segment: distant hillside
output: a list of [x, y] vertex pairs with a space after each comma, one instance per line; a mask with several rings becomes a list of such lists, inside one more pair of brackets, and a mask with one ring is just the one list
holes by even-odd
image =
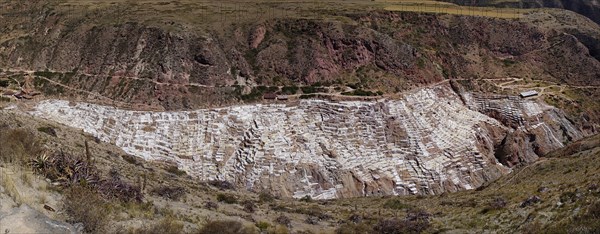
[[600, 24], [600, 1], [596, 0], [511, 0], [507, 1], [491, 0], [444, 0], [442, 1], [450, 2], [461, 5], [493, 6], [502, 7], [531, 8], [540, 8], [544, 7], [549, 8], [560, 8], [576, 12], [589, 18], [595, 22]]

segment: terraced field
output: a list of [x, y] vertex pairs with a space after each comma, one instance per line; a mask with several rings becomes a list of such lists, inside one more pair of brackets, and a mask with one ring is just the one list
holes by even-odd
[[[564, 146], [565, 138], [578, 139], [583, 136], [568, 121], [551, 107], [529, 100], [522, 100], [518, 97], [494, 96], [467, 93], [461, 99], [447, 84], [408, 93], [403, 99], [373, 102], [331, 102], [315, 100], [302, 101], [297, 105], [249, 105], [181, 112], [153, 112], [129, 111], [91, 104], [52, 100], [40, 102], [33, 115], [84, 130], [102, 140], [119, 146], [126, 152], [147, 160], [176, 162], [180, 169], [202, 180], [227, 180], [251, 190], [270, 190], [282, 196], [300, 198], [308, 196], [318, 199], [380, 195], [437, 194], [447, 191], [455, 191], [475, 188], [508, 172], [509, 168], [499, 163], [499, 160], [510, 166], [516, 160], [535, 160], [538, 153]], [[538, 147], [534, 153], [528, 146], [517, 146], [520, 159], [497, 159], [493, 152], [504, 134], [509, 134], [516, 130], [525, 131], [536, 136], [534, 140]], [[502, 122], [483, 114], [490, 113]]]

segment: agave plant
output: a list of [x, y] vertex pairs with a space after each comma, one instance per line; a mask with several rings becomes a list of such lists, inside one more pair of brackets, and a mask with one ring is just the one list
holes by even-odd
[[44, 153], [33, 159], [29, 163], [32, 168], [34, 172], [38, 173], [43, 174], [49, 169], [53, 162], [52, 158], [46, 153]]

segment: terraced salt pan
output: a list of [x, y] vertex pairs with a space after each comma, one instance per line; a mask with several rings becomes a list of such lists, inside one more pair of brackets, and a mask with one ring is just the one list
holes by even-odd
[[202, 180], [228, 180], [254, 190], [269, 189], [284, 196], [302, 197], [307, 195], [320, 199], [378, 194], [433, 194], [449, 190], [472, 189], [484, 182], [485, 173], [481, 170], [499, 170], [503, 168], [489, 152], [481, 149], [482, 145], [492, 145], [486, 125], [506, 130], [498, 121], [466, 107], [448, 87], [441, 86], [414, 92], [403, 99], [374, 102], [332, 102], [316, 100], [303, 100], [297, 106], [274, 105], [250, 105], [177, 112], [151, 112], [120, 110], [112, 107], [56, 100], [50, 100], [39, 103], [31, 114], [86, 131], [106, 142], [114, 143], [128, 153], [149, 160], [167, 160], [176, 162], [183, 171]]

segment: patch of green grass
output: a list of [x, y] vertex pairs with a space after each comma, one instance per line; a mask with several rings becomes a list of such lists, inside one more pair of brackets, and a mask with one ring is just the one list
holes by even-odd
[[34, 75], [37, 76], [45, 77], [51, 79], [57, 76], [60, 76], [61, 74], [62, 73], [58, 73], [47, 71], [47, 70], [45, 71], [38, 71], [34, 72]]
[[518, 62], [514, 60], [510, 59], [505, 59], [503, 60], [502, 61], [503, 65], [506, 67], [507, 67], [517, 64]]
[[285, 95], [292, 95], [297, 93], [299, 89], [299, 87], [295, 86], [285, 86], [284, 88], [283, 86], [281, 93]]

